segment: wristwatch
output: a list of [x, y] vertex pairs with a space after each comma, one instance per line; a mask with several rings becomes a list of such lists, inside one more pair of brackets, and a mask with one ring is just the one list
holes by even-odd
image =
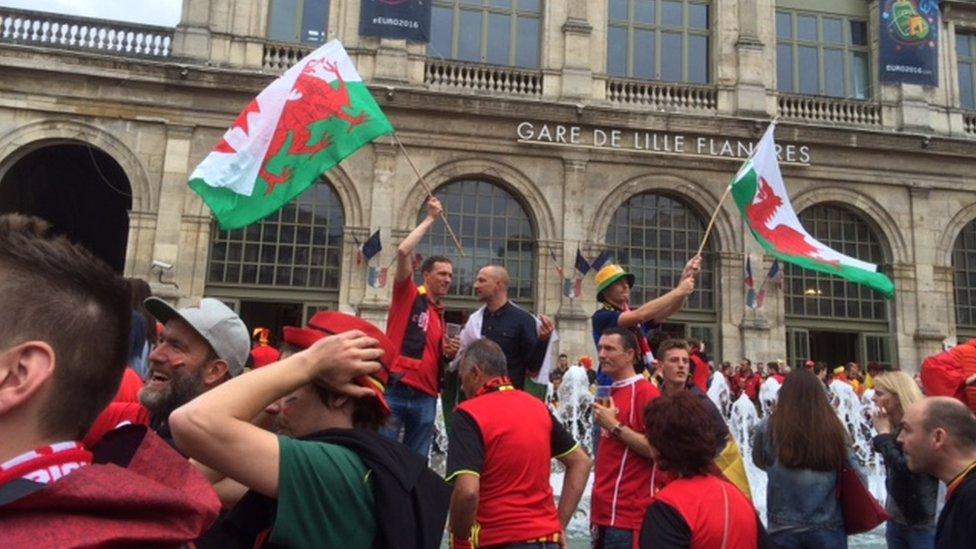
[[619, 437], [623, 431], [623, 427], [622, 423], [619, 423], [610, 430], [611, 434], [615, 437]]

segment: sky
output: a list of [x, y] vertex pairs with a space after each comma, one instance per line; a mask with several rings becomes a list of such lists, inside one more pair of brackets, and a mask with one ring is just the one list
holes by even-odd
[[182, 0], [0, 0], [0, 7], [8, 7], [36, 11], [44, 11], [62, 14], [83, 16], [164, 26], [174, 27], [179, 23]]

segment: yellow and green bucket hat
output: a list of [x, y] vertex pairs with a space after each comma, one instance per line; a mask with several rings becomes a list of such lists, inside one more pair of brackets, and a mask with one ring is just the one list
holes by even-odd
[[603, 302], [603, 291], [618, 281], [622, 278], [626, 279], [630, 287], [633, 287], [635, 283], [635, 276], [623, 270], [623, 268], [616, 264], [607, 264], [596, 273], [595, 280], [597, 287], [597, 299]]

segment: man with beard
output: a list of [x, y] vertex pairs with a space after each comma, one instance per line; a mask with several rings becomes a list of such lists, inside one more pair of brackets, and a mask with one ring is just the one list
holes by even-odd
[[149, 357], [149, 377], [139, 395], [140, 402], [150, 413], [150, 425], [163, 439], [172, 444], [172, 436], [169, 431], [168, 418], [172, 411], [214, 387], [242, 373], [249, 351], [248, 331], [242, 320], [228, 307], [216, 298], [202, 298], [198, 305], [177, 310], [159, 298], [148, 298], [145, 303], [147, 309], [164, 327], [157, 344]]
[[150, 298], [145, 301], [146, 308], [164, 327], [156, 346], [149, 357], [149, 378], [139, 393], [139, 403], [113, 402], [103, 410], [84, 439], [87, 444], [97, 442], [108, 432], [124, 424], [148, 425], [166, 442], [173, 445], [168, 425], [168, 416], [174, 410], [199, 395], [242, 372], [249, 353], [249, 339], [245, 325], [231, 309], [215, 298], [203, 298], [198, 305], [177, 310], [158, 298]]

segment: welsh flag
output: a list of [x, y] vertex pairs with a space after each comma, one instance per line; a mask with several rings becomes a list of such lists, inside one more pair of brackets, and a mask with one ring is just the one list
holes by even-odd
[[200, 195], [213, 212], [222, 230], [244, 227], [273, 213], [307, 189], [324, 173], [366, 144], [380, 136], [393, 132], [393, 128], [362, 81], [341, 43], [333, 40], [309, 54], [268, 86], [242, 111], [214, 149], [191, 174], [189, 186]]
[[781, 260], [809, 269], [838, 276], [855, 283], [866, 285], [891, 298], [894, 294], [894, 285], [888, 277], [878, 271], [878, 266], [837, 252], [812, 237], [802, 226], [789, 200], [780, 171], [773, 137], [775, 122], [768, 128], [749, 159], [742, 166], [731, 183], [731, 194], [753, 235], [766, 252]]

